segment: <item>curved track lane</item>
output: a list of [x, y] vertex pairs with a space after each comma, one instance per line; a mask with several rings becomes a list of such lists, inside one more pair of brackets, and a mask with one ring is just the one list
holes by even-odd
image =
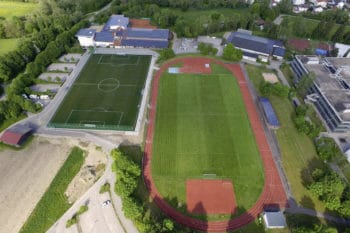
[[[172, 60], [162, 66], [156, 73], [153, 82], [151, 96], [151, 107], [149, 115], [149, 123], [146, 136], [145, 149], [143, 163], [143, 172], [144, 180], [152, 198], [162, 211], [177, 222], [186, 226], [197, 230], [215, 232], [221, 232], [238, 229], [251, 222], [268, 206], [276, 206], [285, 207], [287, 204], [287, 198], [284, 190], [267, 140], [264, 131], [261, 121], [252, 97], [250, 93], [242, 70], [239, 64], [226, 64], [217, 60], [209, 58], [203, 58], [189, 57]], [[156, 115], [157, 100], [160, 77], [170, 66], [180, 62], [188, 64], [202, 62], [203, 64], [208, 63], [216, 63], [225, 67], [236, 77], [246, 108], [251, 127], [255, 136], [256, 142], [263, 162], [265, 182], [263, 190], [258, 200], [251, 208], [241, 215], [230, 220], [224, 221], [213, 221], [207, 222], [192, 218], [181, 213], [167, 203], [158, 191], [152, 178], [151, 170], [152, 148]]]

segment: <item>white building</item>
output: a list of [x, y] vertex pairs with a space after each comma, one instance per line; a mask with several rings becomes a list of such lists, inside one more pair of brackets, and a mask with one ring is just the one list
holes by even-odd
[[97, 30], [88, 28], [82, 28], [84, 29], [80, 29], [77, 33], [76, 36], [78, 39], [81, 46], [85, 47], [94, 46], [94, 38]]
[[313, 12], [318, 13], [319, 13], [323, 12], [323, 8], [321, 7], [317, 7], [313, 9]]
[[338, 49], [338, 55], [336, 56], [340, 57], [343, 57], [350, 58], [350, 45], [339, 43], [335, 43], [335, 48]]
[[308, 8], [305, 4], [301, 5], [295, 6], [294, 5], [293, 10], [294, 13], [300, 13], [305, 12], [309, 9]]
[[323, 7], [321, 8], [326, 8], [328, 3], [326, 0], [317, 0], [317, 2], [316, 6]]
[[282, 212], [264, 212], [263, 217], [266, 228], [270, 229], [277, 228], [283, 228], [287, 227], [286, 221], [284, 216]]
[[293, 5], [301, 5], [305, 4], [305, 0], [293, 0]]

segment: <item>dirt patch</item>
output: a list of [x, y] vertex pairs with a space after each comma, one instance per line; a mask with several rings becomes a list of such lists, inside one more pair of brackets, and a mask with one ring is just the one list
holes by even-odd
[[197, 74], [211, 74], [211, 70], [210, 63], [209, 64], [206, 60], [200, 59], [194, 59], [190, 62], [184, 62], [183, 68], [182, 66], [180, 69], [180, 73]]
[[[0, 216], [0, 233], [14, 233], [18, 232], [46, 190], [74, 146], [79, 146], [87, 152], [87, 156], [82, 169], [73, 180], [67, 190], [73, 187], [77, 189], [69, 192], [70, 199], [75, 199], [81, 195], [94, 183], [89, 181], [95, 179], [103, 173], [104, 165], [101, 165], [106, 162], [107, 158], [100, 148], [90, 143], [81, 142], [75, 139], [57, 139], [51, 138], [35, 137], [31, 143], [24, 149], [19, 151], [11, 150], [6, 150], [0, 151], [0, 203], [1, 207]], [[93, 170], [95, 175], [91, 177], [89, 174]]]
[[18, 232], [36, 205], [67, 157], [73, 145], [68, 140], [62, 139], [48, 139], [37, 137], [26, 148], [20, 151], [8, 150], [0, 151], [0, 203], [1, 207], [0, 216], [0, 233], [13, 233]]
[[73, 203], [89, 189], [94, 183], [103, 173], [105, 168], [105, 164], [107, 163], [107, 156], [103, 153], [101, 149], [92, 144], [90, 144], [83, 142], [79, 142], [79, 146], [87, 152], [84, 163], [82, 168], [72, 181], [68, 187], [65, 193], [68, 199], [69, 203]]
[[136, 28], [141, 28], [156, 29], [157, 27], [150, 24], [150, 20], [146, 19], [130, 19], [130, 21], [131, 27]]
[[188, 180], [186, 183], [186, 195], [187, 209], [189, 213], [198, 214], [233, 214], [236, 209], [236, 204], [233, 186], [231, 181], [223, 180], [211, 180], [196, 179], [192, 180]]

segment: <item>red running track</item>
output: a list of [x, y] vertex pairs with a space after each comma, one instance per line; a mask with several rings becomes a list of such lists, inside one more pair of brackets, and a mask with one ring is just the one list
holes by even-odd
[[[169, 62], [162, 66], [156, 73], [153, 82], [151, 96], [151, 107], [149, 115], [149, 123], [147, 131], [143, 164], [143, 172], [144, 180], [149, 191], [151, 197], [154, 201], [164, 213], [177, 222], [190, 228], [203, 231], [214, 232], [223, 232], [238, 229], [253, 221], [263, 210], [266, 206], [274, 206], [285, 207], [287, 204], [287, 198], [284, 190], [268, 143], [255, 105], [252, 96], [251, 96], [240, 65], [236, 64], [226, 64], [218, 60], [207, 58], [197, 58], [189, 57], [176, 59]], [[230, 70], [237, 79], [245, 103], [246, 109], [264, 166], [264, 171], [265, 183], [262, 193], [256, 203], [245, 213], [233, 219], [225, 221], [213, 221], [207, 222], [192, 218], [181, 213], [167, 203], [158, 191], [153, 181], [151, 171], [152, 145], [154, 134], [158, 90], [160, 78], [163, 72], [167, 70], [170, 66], [181, 62], [185, 64], [197, 63], [201, 61], [204, 66], [204, 63], [216, 63], [225, 67]]]

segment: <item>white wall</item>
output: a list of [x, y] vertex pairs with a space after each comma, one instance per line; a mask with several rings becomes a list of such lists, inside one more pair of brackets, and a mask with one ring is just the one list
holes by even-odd
[[106, 42], [99, 42], [95, 41], [95, 45], [98, 46], [105, 47], [114, 45], [112, 44], [114, 43]]
[[93, 46], [94, 44], [94, 42], [93, 37], [81, 37], [79, 36], [78, 38], [79, 42], [82, 47], [86, 47]]
[[305, 4], [305, 0], [293, 0], [293, 5], [300, 5]]

